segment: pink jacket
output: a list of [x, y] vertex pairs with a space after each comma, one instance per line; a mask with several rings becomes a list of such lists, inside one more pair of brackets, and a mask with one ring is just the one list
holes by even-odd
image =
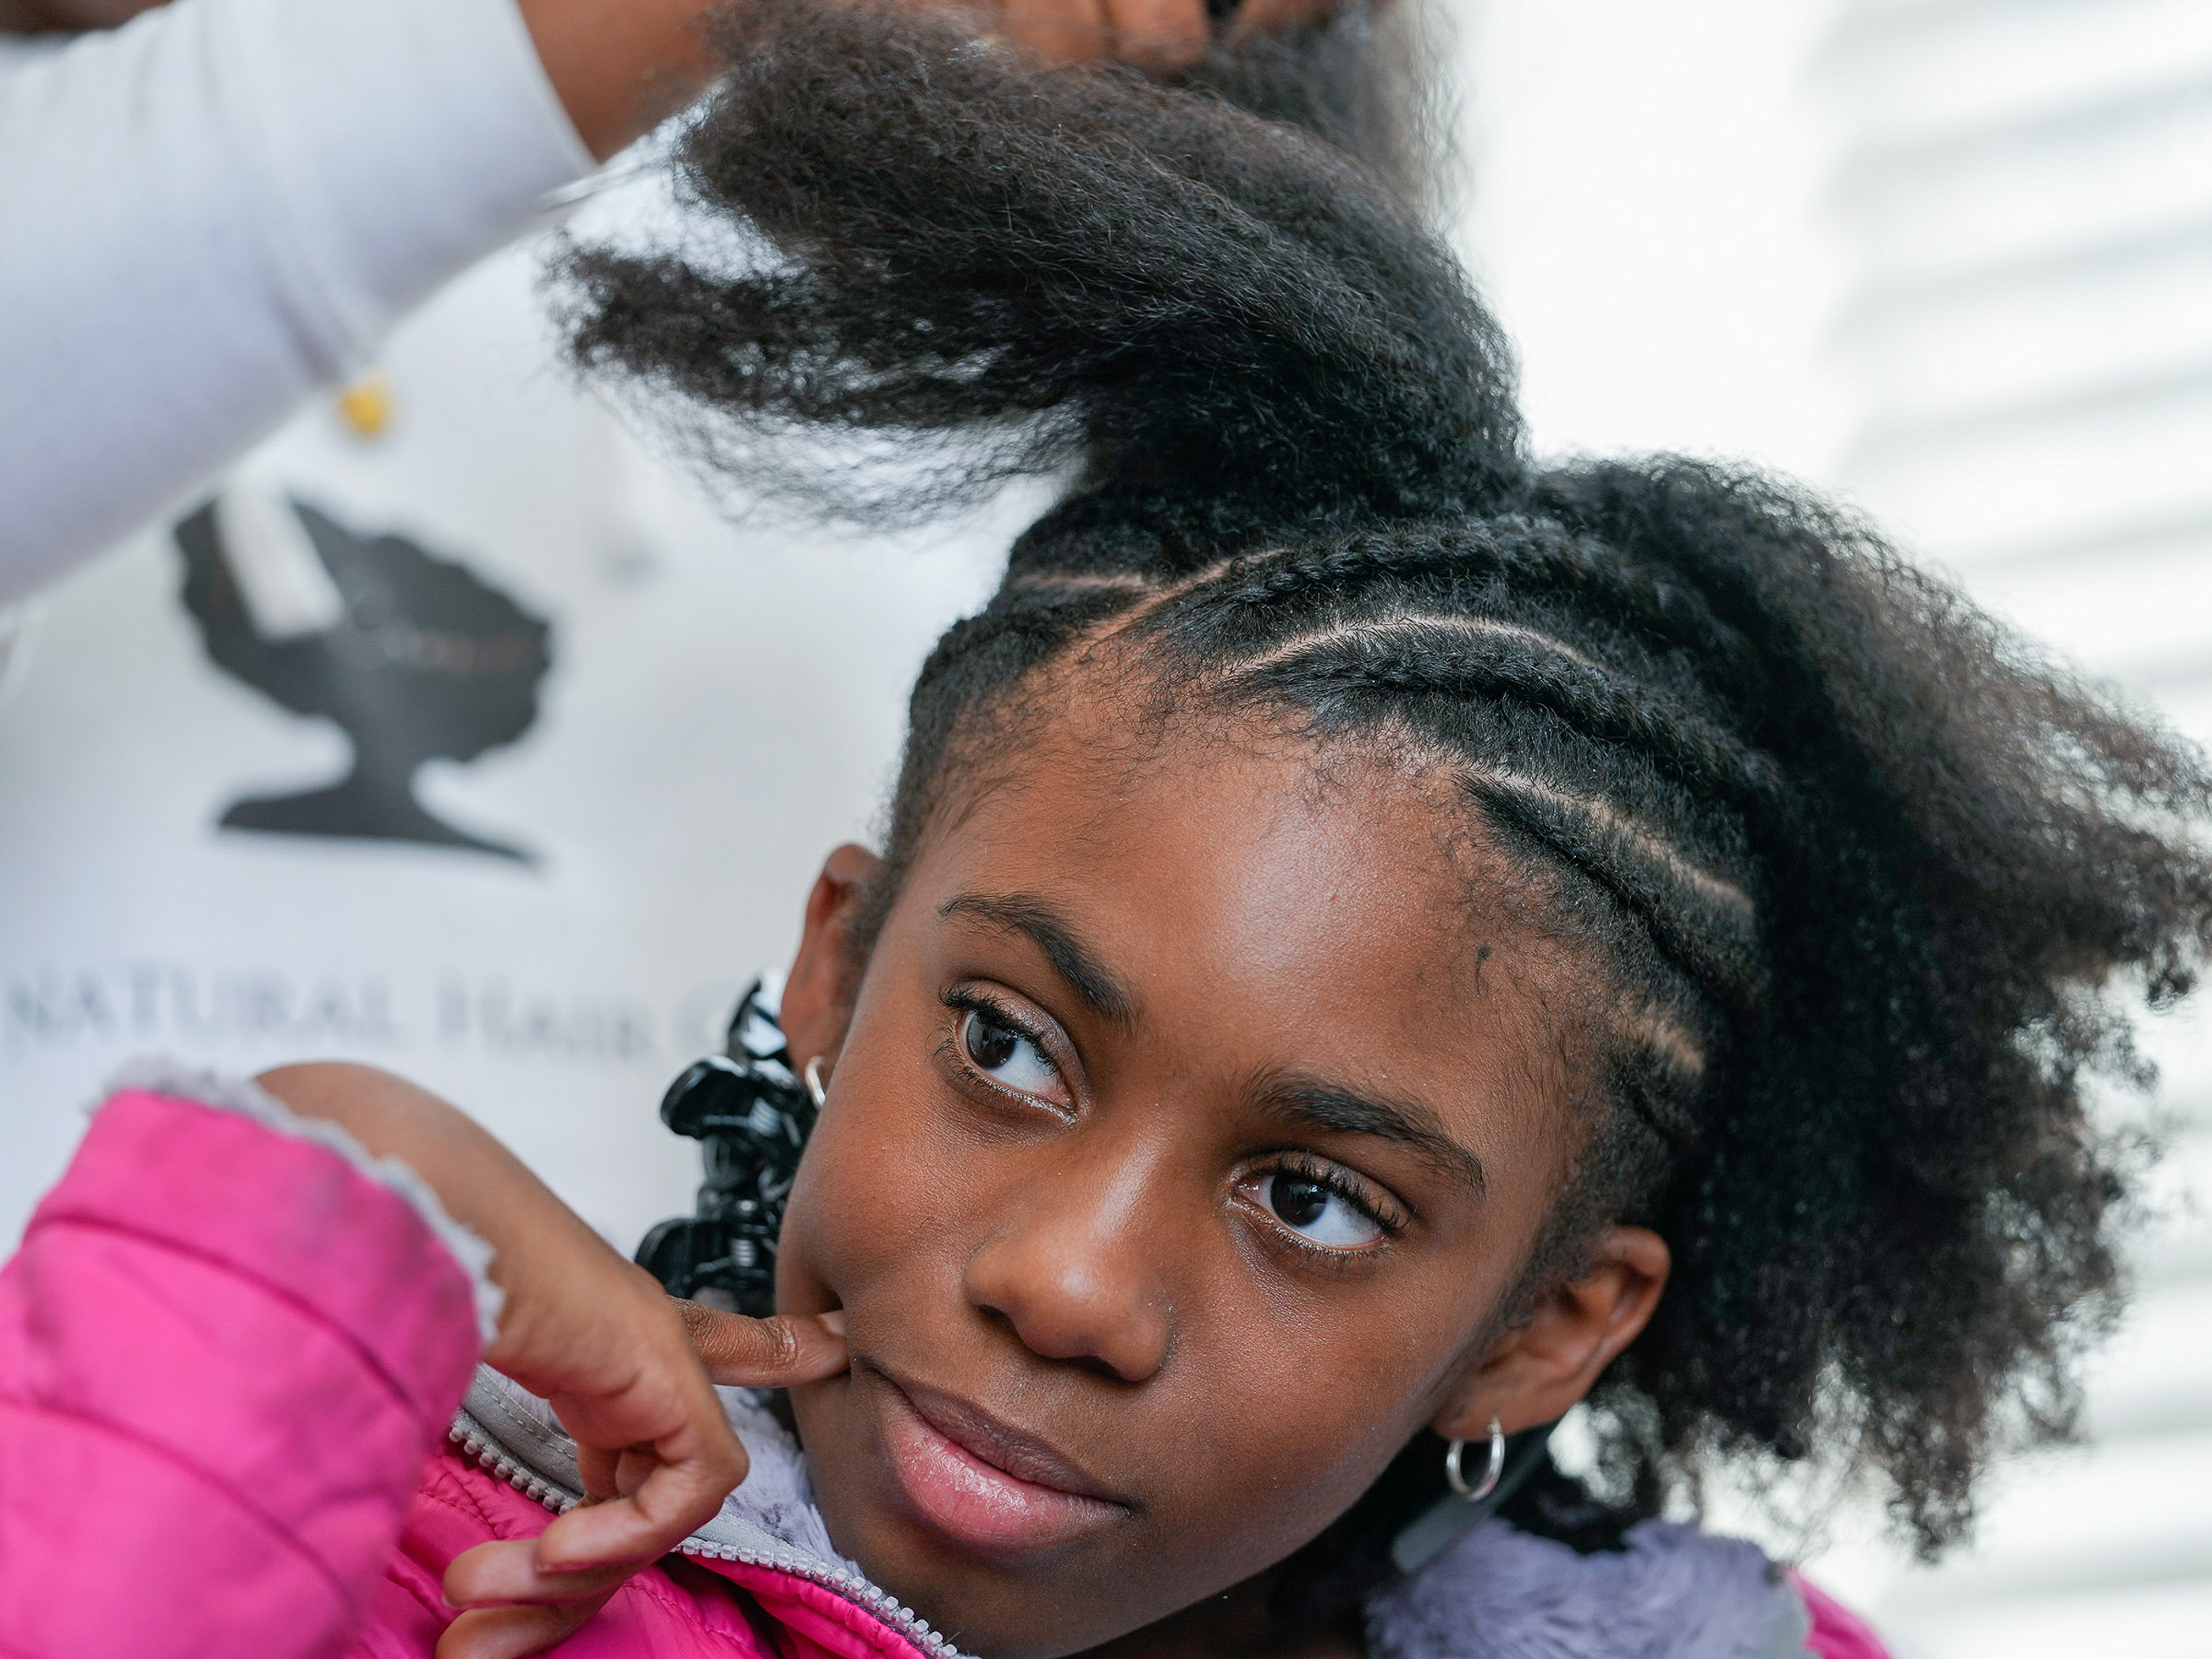
[[[36, 1209], [18, 1255], [0, 1271], [0, 1654], [9, 1659], [166, 1659], [169, 1656], [427, 1657], [452, 1617], [439, 1592], [447, 1565], [486, 1540], [532, 1536], [551, 1520], [548, 1508], [471, 1460], [448, 1437], [479, 1347], [478, 1289], [457, 1252], [477, 1256], [405, 1172], [368, 1161], [247, 1092], [210, 1084], [193, 1092], [231, 1095], [227, 1109], [142, 1091], [123, 1091], [99, 1113], [70, 1170]], [[793, 1552], [782, 1568], [702, 1553], [638, 1574], [562, 1652], [577, 1659], [647, 1655], [722, 1659], [919, 1659], [951, 1649], [859, 1579], [824, 1583], [840, 1569]], [[771, 1649], [722, 1581], [742, 1584], [780, 1628]]]
[[[574, 1449], [537, 1402], [474, 1363], [497, 1293], [481, 1275], [485, 1255], [404, 1168], [368, 1160], [341, 1133], [292, 1118], [257, 1089], [173, 1075], [112, 1098], [0, 1275], [0, 1659], [167, 1659], [170, 1655], [427, 1659], [453, 1615], [439, 1595], [446, 1565], [478, 1542], [534, 1535], [571, 1498]], [[682, 1552], [635, 1577], [562, 1652], [572, 1659], [957, 1659], [954, 1648], [836, 1556], [810, 1502], [797, 1452], [737, 1390], [723, 1391], [756, 1461], [745, 1486]], [[1829, 1659], [1881, 1659], [1870, 1636], [1817, 1592], [1793, 1590], [1747, 1545], [1705, 1546], [1675, 1528], [1618, 1559], [1631, 1585], [1650, 1562], [1695, 1556], [1733, 1581], [1692, 1607], [1769, 1595], [1748, 1621], [1665, 1647], [1721, 1659], [1814, 1652]], [[1518, 1559], [1535, 1561], [1545, 1620], [1560, 1617], [1544, 1540], [1492, 1539], [1477, 1527], [1377, 1617], [1405, 1627], [1398, 1651], [1421, 1659], [1423, 1620], [1496, 1632], [1502, 1640], [1443, 1643], [1457, 1653], [1521, 1651], [1509, 1607], [1468, 1607], [1461, 1583], [1511, 1581]], [[730, 1585], [744, 1589], [769, 1628], [752, 1623]], [[1687, 1627], [1677, 1573], [1669, 1624]], [[1618, 1588], [1592, 1604], [1621, 1607]]]

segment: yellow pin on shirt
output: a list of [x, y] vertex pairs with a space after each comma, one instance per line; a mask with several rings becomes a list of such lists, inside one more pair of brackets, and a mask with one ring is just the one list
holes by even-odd
[[337, 412], [350, 434], [362, 441], [372, 441], [384, 435], [392, 418], [392, 404], [390, 384], [382, 370], [370, 372], [342, 391], [337, 398]]

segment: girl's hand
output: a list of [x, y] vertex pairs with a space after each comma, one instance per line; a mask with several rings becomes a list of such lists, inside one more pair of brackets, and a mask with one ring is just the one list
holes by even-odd
[[526, 1346], [506, 1321], [487, 1361], [550, 1401], [577, 1443], [587, 1503], [564, 1514], [535, 1540], [482, 1544], [455, 1559], [444, 1578], [447, 1603], [467, 1609], [439, 1643], [436, 1659], [505, 1659], [550, 1648], [588, 1621], [629, 1576], [652, 1564], [714, 1515], [746, 1473], [747, 1461], [707, 1379], [752, 1387], [780, 1387], [836, 1374], [846, 1364], [840, 1316], [750, 1319], [672, 1299], [647, 1274], [605, 1251], [615, 1270], [577, 1291], [591, 1297], [590, 1311]]
[[688, 1333], [696, 1329], [720, 1381], [772, 1388], [834, 1375], [846, 1364], [841, 1321], [835, 1316], [750, 1320], [672, 1300], [649, 1275], [621, 1258], [489, 1134], [451, 1106], [394, 1076], [363, 1066], [327, 1063], [280, 1068], [258, 1081], [297, 1113], [340, 1123], [373, 1153], [400, 1158], [429, 1184], [450, 1213], [494, 1246], [491, 1276], [505, 1295], [499, 1330], [484, 1359], [549, 1401], [576, 1442], [587, 1502], [559, 1518], [535, 1540], [484, 1544], [458, 1557], [445, 1578], [447, 1601], [468, 1610], [444, 1634], [438, 1659], [505, 1659], [544, 1650], [580, 1627], [631, 1574], [662, 1556], [714, 1514], [748, 1467]]

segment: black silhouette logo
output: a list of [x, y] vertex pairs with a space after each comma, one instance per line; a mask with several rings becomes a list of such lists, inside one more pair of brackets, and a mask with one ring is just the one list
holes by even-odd
[[400, 841], [477, 851], [530, 862], [525, 849], [466, 833], [428, 811], [414, 796], [415, 773], [434, 757], [465, 762], [520, 738], [536, 720], [538, 689], [550, 664], [550, 627], [456, 562], [436, 558], [401, 536], [361, 537], [314, 507], [295, 501], [280, 509], [295, 515], [335, 594], [323, 624], [295, 636], [271, 637], [258, 626], [216, 503], [210, 502], [179, 525], [174, 536], [187, 569], [181, 595], [214, 664], [295, 714], [330, 719], [349, 736], [356, 755], [350, 773], [335, 784], [289, 795], [240, 798], [222, 814], [223, 828], [276, 834]]

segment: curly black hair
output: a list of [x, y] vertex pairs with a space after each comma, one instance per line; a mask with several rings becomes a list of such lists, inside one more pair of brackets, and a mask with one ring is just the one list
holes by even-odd
[[[1759, 472], [1670, 457], [1539, 467], [1526, 454], [1501, 336], [1416, 208], [1401, 96], [1373, 76], [1389, 15], [1354, 9], [1289, 40], [1223, 52], [1175, 85], [1109, 70], [1048, 69], [937, 24], [791, 0], [751, 0], [720, 26], [732, 76], [681, 149], [693, 210], [751, 239], [739, 259], [577, 251], [565, 269], [577, 356], [683, 404], [705, 453], [762, 465], [780, 434], [842, 434], [921, 452], [899, 471], [817, 475], [851, 515], [937, 507], [1018, 470], [1065, 470], [1066, 498], [1018, 539], [996, 597], [943, 638], [920, 676], [886, 854], [893, 882], [980, 744], [1018, 740], [1027, 688], [1104, 641], [1178, 705], [1246, 709], [1328, 739], [1408, 746], [1457, 776], [1468, 814], [1509, 854], [1594, 968], [1583, 1013], [1600, 1059], [1583, 1154], [1531, 1273], [1572, 1272], [1576, 1241], [1618, 1219], [1657, 1228], [1676, 1263], [1657, 1315], [1592, 1397], [1614, 1491], [1641, 1514], [1707, 1455], [1747, 1454], [1768, 1468], [1819, 1454], [1885, 1476], [1898, 1520], [1929, 1556], [1969, 1525], [1976, 1473], [2003, 1447], [2069, 1431], [2075, 1351], [2113, 1307], [2123, 1168], [2084, 1114], [2092, 1073], [2139, 1081], [2128, 1011], [2189, 990], [2212, 925], [2212, 866], [2197, 844], [2212, 787], [2198, 754], [2034, 653], [1843, 510]], [[1438, 1488], [1433, 1461], [1413, 1452], [1311, 1547], [1316, 1583], [1375, 1568], [1390, 1528]], [[1532, 1487], [1519, 1517], [1580, 1537], [1591, 1520], [1554, 1482]]]

